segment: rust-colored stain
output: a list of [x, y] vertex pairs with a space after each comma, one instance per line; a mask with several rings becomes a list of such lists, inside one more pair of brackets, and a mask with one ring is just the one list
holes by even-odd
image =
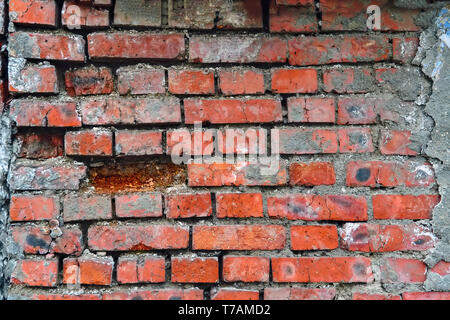
[[111, 194], [125, 192], [141, 192], [158, 190], [173, 186], [185, 184], [186, 178], [186, 171], [184, 166], [177, 165], [170, 163], [147, 163], [145, 164], [117, 164], [105, 166], [97, 168], [91, 168], [89, 171], [90, 180], [91, 184], [95, 189], [97, 193]]

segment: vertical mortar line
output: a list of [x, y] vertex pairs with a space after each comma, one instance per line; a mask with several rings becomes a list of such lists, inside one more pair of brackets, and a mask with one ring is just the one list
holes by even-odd
[[320, 5], [320, 0], [314, 0], [314, 4], [315, 8], [314, 7], [316, 14], [317, 18], [318, 28], [319, 34], [322, 30], [322, 13]]
[[270, 0], [261, 0], [261, 4], [263, 17], [263, 30], [265, 33], [269, 33], [270, 31]]

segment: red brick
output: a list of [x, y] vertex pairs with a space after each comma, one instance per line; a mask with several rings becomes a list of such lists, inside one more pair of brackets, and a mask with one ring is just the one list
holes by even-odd
[[219, 70], [218, 75], [219, 86], [221, 91], [224, 95], [238, 95], [263, 94], [265, 91], [264, 75], [263, 70], [234, 68], [235, 69], [225, 69]]
[[56, 26], [56, 4], [54, 0], [47, 0], [43, 1], [39, 0], [10, 0], [9, 3], [9, 14], [11, 21], [17, 24], [45, 25], [50, 26]]
[[393, 57], [394, 61], [399, 63], [406, 64], [411, 63], [416, 55], [419, 45], [419, 38], [415, 37], [409, 38], [405, 38], [393, 38]]
[[113, 139], [111, 131], [98, 130], [94, 129], [95, 130], [87, 130], [72, 132], [67, 132], [65, 136], [65, 151], [66, 155], [87, 156], [113, 156], [113, 149], [112, 151], [113, 144]]
[[186, 194], [166, 195], [165, 200], [166, 216], [171, 219], [185, 218], [202, 217], [208, 217], [212, 215], [212, 208], [211, 193], [206, 193], [204, 194]]
[[436, 237], [426, 228], [416, 224], [411, 224], [403, 226], [393, 225], [361, 224], [356, 224], [350, 223], [345, 225], [340, 231], [341, 243], [341, 248], [351, 251], [370, 252], [383, 252], [406, 251], [424, 251], [435, 247]]
[[333, 164], [325, 162], [317, 162], [313, 163], [295, 163], [291, 164], [289, 169], [290, 185], [294, 186], [297, 185], [307, 186], [326, 185], [334, 185], [336, 182], [336, 176]]
[[20, 143], [20, 148], [19, 157], [22, 157], [32, 159], [46, 159], [58, 157], [63, 155], [63, 148], [64, 140], [63, 135], [55, 134], [44, 134], [24, 133], [16, 136], [17, 141]]
[[[11, 177], [9, 182], [12, 190], [30, 191], [33, 190], [78, 190], [81, 182], [86, 176], [86, 166], [79, 164], [52, 164], [44, 162], [44, 163], [39, 162], [34, 164], [21, 164], [15, 165], [12, 169]], [[29, 179], [23, 179], [23, 177], [32, 177]]]
[[389, 130], [391, 131], [382, 131], [380, 141], [380, 152], [385, 155], [406, 155], [413, 156], [418, 154], [418, 147], [411, 138], [411, 131]]
[[51, 220], [56, 218], [59, 216], [60, 210], [59, 199], [53, 196], [53, 197], [34, 195], [14, 195], [11, 197], [10, 210], [10, 217], [11, 221], [32, 221]]
[[313, 6], [314, 4], [314, 0], [276, 0], [276, 4], [278, 5], [293, 6]]
[[407, 161], [403, 163], [395, 162], [367, 161], [369, 162], [359, 161], [353, 161], [348, 163], [347, 170], [347, 186], [356, 187], [368, 186], [374, 188], [378, 186], [387, 187], [401, 186], [412, 187], [426, 187], [432, 185], [435, 181], [433, 169], [429, 163], [418, 163]]
[[287, 99], [288, 105], [288, 121], [291, 123], [335, 123], [335, 103], [334, 98], [302, 98], [292, 97]]
[[63, 103], [52, 103], [44, 101], [28, 100], [15, 100], [11, 103], [10, 114], [13, 121], [15, 121], [18, 126], [23, 127], [81, 127], [81, 120], [76, 109], [76, 104], [71, 102]]
[[47, 254], [49, 251], [52, 238], [50, 237], [48, 228], [31, 225], [25, 225], [21, 226], [11, 226], [11, 233], [15, 243], [16, 243], [22, 248], [25, 253], [32, 254]]
[[132, 130], [121, 130], [115, 132], [115, 149], [116, 155], [121, 156], [121, 155], [130, 156], [160, 155], [163, 154], [162, 143], [162, 132], [156, 131]]
[[[217, 21], [217, 29], [263, 29], [263, 13], [262, 4], [257, 1], [251, 1], [239, 0], [235, 1], [231, 4], [226, 1], [221, 0], [214, 2], [219, 4], [222, 3], [222, 7], [219, 9]], [[198, 0], [191, 0], [195, 7], [198, 6]], [[213, 7], [213, 11], [218, 10]]]
[[337, 153], [338, 149], [337, 134], [334, 130], [307, 128], [290, 128], [288, 129], [276, 129], [272, 130], [272, 138], [274, 135], [274, 130], [278, 130], [279, 134], [279, 150], [280, 154], [293, 154], [297, 155], [312, 154], [332, 154]]
[[352, 300], [367, 300], [371, 301], [380, 300], [402, 300], [401, 296], [399, 295], [394, 295], [376, 294], [354, 293]]
[[113, 75], [112, 74], [111, 69], [104, 67], [99, 68], [91, 67], [86, 67], [65, 72], [65, 82], [67, 91], [70, 96], [91, 95], [110, 94], [114, 89]]
[[161, 194], [145, 193], [135, 193], [137, 194], [119, 195], [115, 196], [115, 213], [117, 217], [122, 218], [133, 218], [156, 217], [162, 217], [162, 198]]
[[440, 196], [434, 195], [421, 195], [417, 196], [409, 195], [374, 195], [372, 199], [374, 218], [377, 219], [411, 219], [415, 220], [428, 219], [432, 219], [432, 212], [434, 208], [440, 201]]
[[277, 69], [272, 71], [272, 91], [275, 93], [313, 93], [317, 92], [318, 88], [318, 77], [317, 70], [313, 69]]
[[191, 132], [187, 129], [177, 129], [179, 130], [169, 131], [166, 134], [167, 154], [179, 156], [202, 155], [212, 155], [215, 149], [214, 144], [214, 136], [213, 132], [209, 131], [202, 131], [204, 132], [197, 131]]
[[215, 93], [215, 89], [214, 72], [210, 70], [184, 70], [170, 69], [168, 72], [169, 92], [176, 94], [192, 94], [207, 95]]
[[[287, 170], [281, 162], [278, 171], [274, 173], [267, 166], [248, 164], [250, 163], [224, 164], [214, 163], [212, 164], [188, 164], [188, 183], [190, 187], [211, 186], [270, 186], [285, 185], [287, 182]], [[271, 174], [266, 174], [265, 169], [269, 169]]]
[[320, 0], [320, 6], [322, 14], [322, 30], [327, 31], [367, 31], [367, 8], [371, 5], [376, 5], [380, 7], [381, 11], [381, 31], [418, 31], [421, 29], [416, 25], [415, 20], [419, 14], [420, 10], [402, 8], [398, 8], [392, 5], [391, 1], [387, 0], [350, 0], [345, 2], [332, 0]]
[[259, 300], [259, 292], [255, 290], [249, 290], [231, 289], [221, 288], [216, 291], [218, 292], [213, 293], [211, 299], [214, 300], [229, 300], [227, 301], [239, 300], [243, 301], [244, 300]]
[[56, 287], [57, 283], [58, 269], [58, 259], [43, 260], [31, 259], [27, 259], [25, 260], [19, 260], [16, 265], [12, 275], [11, 276], [11, 283], [17, 285], [24, 285], [34, 287]]
[[284, 226], [268, 225], [224, 225], [220, 226], [193, 226], [193, 250], [274, 250], [285, 248], [286, 236]]
[[430, 271], [431, 272], [439, 275], [444, 277], [450, 275], [450, 262], [442, 261], [441, 261], [435, 265]]
[[263, 155], [267, 154], [267, 130], [260, 128], [249, 128], [244, 131], [243, 129], [228, 129], [218, 131], [216, 140], [217, 142], [217, 153], [224, 154], [240, 154]]
[[263, 217], [263, 199], [261, 193], [221, 193], [216, 195], [216, 209], [218, 218], [252, 218]]
[[274, 282], [287, 282], [310, 283], [368, 283], [373, 282], [374, 278], [372, 271], [371, 263], [370, 259], [362, 257], [325, 257], [315, 258], [303, 257], [301, 258], [272, 258], [272, 270]]
[[122, 284], [149, 283], [160, 283], [165, 282], [165, 260], [163, 257], [147, 256], [121, 256], [118, 261], [117, 272], [117, 281]]
[[426, 279], [427, 267], [422, 261], [418, 260], [411, 259], [391, 258], [387, 258], [382, 261], [381, 266], [381, 283], [423, 283]]
[[66, 61], [76, 61], [83, 62], [85, 59], [85, 51], [84, 53], [85, 42], [82, 36], [71, 34], [72, 35], [56, 34], [33, 33], [29, 32], [15, 32], [10, 34], [9, 43], [9, 54], [13, 57], [19, 57], [29, 59], [57, 60]]
[[225, 282], [269, 282], [270, 266], [270, 259], [265, 257], [236, 256], [225, 256], [223, 259], [223, 278]]
[[112, 275], [114, 264], [112, 257], [99, 257], [95, 256], [89, 257], [81, 257], [76, 259], [72, 258], [68, 258], [64, 259], [63, 275], [64, 275], [63, 283], [71, 285], [76, 285], [80, 284], [85, 285], [97, 285], [106, 286], [111, 285], [112, 279]]
[[88, 233], [88, 245], [91, 250], [100, 251], [142, 251], [168, 249], [183, 249], [188, 247], [189, 243], [189, 229], [185, 227], [162, 225], [153, 225], [149, 226], [143, 225], [121, 225], [117, 226], [111, 225], [94, 225], [89, 228]]
[[269, 98], [262, 99], [184, 99], [185, 115], [185, 124], [193, 124], [196, 122], [207, 122], [215, 124], [240, 123], [269, 123], [282, 121], [282, 109], [280, 100]]
[[125, 67], [117, 70], [118, 80], [118, 90], [121, 95], [132, 94], [132, 95], [151, 94], [162, 94], [166, 92], [165, 86], [166, 84], [165, 75], [165, 71], [162, 69], [154, 69], [148, 68], [130, 69]]
[[203, 258], [197, 257], [193, 258], [183, 257], [172, 257], [172, 274], [171, 278], [172, 282], [177, 283], [215, 283], [219, 281], [219, 264], [217, 258]]
[[271, 218], [283, 218], [291, 220], [322, 221], [322, 220], [343, 221], [367, 221], [368, 217], [367, 210], [367, 200], [363, 197], [344, 195], [329, 195], [325, 196], [313, 195], [305, 195], [300, 194], [296, 195], [291, 195], [276, 197], [270, 197], [267, 201], [268, 213]]
[[80, 228], [76, 226], [72, 227], [66, 227], [61, 229], [62, 234], [59, 238], [55, 239], [51, 246], [51, 252], [67, 255], [79, 255], [82, 253], [83, 245], [83, 237], [82, 232]]
[[406, 292], [402, 294], [403, 300], [450, 300], [450, 292]]
[[318, 23], [314, 6], [306, 7], [300, 7], [296, 8], [292, 7], [276, 6], [275, 0], [271, 0], [269, 23], [270, 32], [278, 32], [313, 33], [318, 31]]
[[184, 59], [185, 49], [184, 34], [158, 34], [138, 33], [134, 34], [118, 33], [94, 33], [87, 36], [88, 44], [88, 50], [90, 58], [95, 60], [102, 59], [147, 59], [170, 60], [180, 60]]
[[203, 300], [203, 290], [197, 289], [161, 289], [157, 290], [147, 291], [141, 290], [125, 291], [121, 291], [109, 293], [105, 293], [103, 296], [103, 300]]
[[342, 68], [338, 69], [332, 69], [324, 71], [323, 77], [324, 85], [324, 90], [327, 92], [335, 92], [340, 94], [345, 93], [365, 93], [373, 91], [374, 85], [374, 79], [372, 70], [368, 68]]
[[64, 221], [69, 222], [75, 221], [98, 220], [105, 220], [112, 219], [112, 207], [111, 200], [110, 196], [96, 195], [78, 195], [74, 194], [65, 196], [63, 204], [64, 210]]
[[286, 62], [287, 57], [286, 46], [286, 41], [280, 38], [276, 37], [257, 36], [251, 37], [249, 36], [244, 38], [240, 36], [218, 36], [214, 37], [202, 36], [192, 36], [190, 39], [189, 61], [195, 63], [275, 63]]
[[346, 129], [342, 129], [338, 130], [340, 149], [340, 153], [370, 153], [375, 151], [372, 140], [371, 129], [369, 128], [350, 128]]
[[322, 225], [318, 226], [291, 226], [291, 249], [296, 251], [319, 250], [332, 250], [338, 248], [339, 245], [338, 240], [338, 234], [337, 227], [333, 225]]
[[[9, 68], [9, 92], [13, 94], [28, 93], [43, 93], [49, 94], [58, 93], [59, 91], [58, 81], [55, 66], [47, 65], [28, 64], [18, 67], [17, 69], [13, 68]], [[11, 59], [10, 63], [15, 60]]]
[[327, 300], [333, 300], [336, 294], [336, 290], [333, 288], [319, 288], [315, 289], [301, 288], [264, 288], [264, 300]]
[[351, 124], [349, 125], [360, 124], [373, 124], [377, 122], [377, 112], [376, 103], [375, 99], [368, 99], [364, 97], [344, 97], [338, 99], [338, 124], [342, 125]]
[[73, 1], [64, 1], [61, 13], [62, 24], [70, 29], [75, 29], [87, 27], [109, 27], [109, 11], [107, 10], [93, 7], [91, 4], [83, 4], [79, 2]]
[[392, 52], [388, 37], [368, 37], [346, 36], [339, 38], [332, 36], [324, 36], [320, 37], [300, 37], [294, 38], [288, 41], [289, 60], [290, 65], [298, 65], [302, 66], [341, 63], [371, 62], [386, 61], [392, 56]]
[[61, 294], [37, 294], [32, 297], [33, 300], [48, 301], [76, 301], [97, 300], [101, 300], [101, 295], [97, 294], [78, 294], [74, 295], [70, 294], [71, 295]]
[[153, 98], [131, 99], [100, 99], [86, 100], [81, 103], [81, 111], [83, 118], [83, 124], [88, 125], [94, 125], [135, 124], [160, 124], [177, 123], [181, 122], [181, 116], [180, 101], [176, 98], [171, 97], [169, 98]]

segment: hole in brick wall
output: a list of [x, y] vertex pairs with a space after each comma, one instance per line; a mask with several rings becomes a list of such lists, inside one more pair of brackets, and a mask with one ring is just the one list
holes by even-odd
[[150, 163], [120, 163], [108, 164], [101, 167], [97, 167], [89, 169], [89, 179], [91, 184], [97, 193], [109, 194], [125, 192], [146, 192], [164, 189], [170, 187], [184, 185], [186, 181], [186, 170], [185, 166], [155, 161]]

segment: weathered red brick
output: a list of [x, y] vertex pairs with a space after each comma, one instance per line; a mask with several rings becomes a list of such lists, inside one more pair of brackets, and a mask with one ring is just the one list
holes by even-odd
[[166, 132], [166, 138], [167, 154], [179, 156], [202, 155], [212, 155], [215, 149], [214, 144], [214, 140], [215, 134], [210, 131], [197, 131], [191, 132], [187, 129], [179, 129], [175, 130]]
[[291, 164], [289, 169], [290, 185], [294, 186], [297, 185], [309, 186], [322, 185], [334, 185], [336, 182], [336, 176], [333, 164], [325, 162], [317, 162], [313, 163], [295, 163]]
[[341, 68], [337, 69], [331, 69], [324, 71], [323, 75], [324, 87], [325, 92], [335, 92], [340, 94], [345, 93], [365, 93], [373, 91], [375, 82], [374, 80], [373, 71], [369, 68]]
[[294, 38], [288, 41], [289, 60], [290, 65], [298, 65], [302, 66], [341, 63], [371, 62], [384, 61], [388, 60], [392, 54], [388, 37], [369, 37], [345, 36], [341, 38], [337, 38], [334, 36], [323, 36], [321, 37], [300, 37]]
[[314, 4], [314, 0], [276, 0], [276, 4], [278, 5], [289, 6], [313, 6]]
[[411, 131], [407, 130], [391, 130], [387, 131], [382, 131], [380, 139], [380, 152], [385, 155], [406, 155], [412, 156], [416, 155], [421, 151], [419, 147], [414, 142], [411, 138]]
[[376, 151], [373, 145], [372, 136], [370, 128], [347, 128], [338, 130], [340, 150], [341, 153], [370, 153]]
[[88, 244], [90, 249], [97, 251], [142, 251], [166, 249], [183, 249], [188, 247], [189, 243], [189, 229], [185, 227], [162, 225], [153, 225], [149, 226], [143, 225], [121, 225], [117, 226], [111, 225], [94, 225], [89, 228], [88, 233]]
[[161, 289], [157, 290], [133, 290], [133, 292], [127, 291], [129, 290], [109, 293], [105, 293], [103, 296], [103, 300], [203, 300], [203, 290], [197, 289]]
[[58, 269], [58, 260], [56, 259], [43, 260], [33, 259], [26, 259], [24, 260], [20, 260], [18, 261], [11, 277], [11, 283], [18, 285], [24, 285], [34, 287], [56, 287], [57, 283]]
[[219, 70], [218, 75], [219, 86], [221, 91], [223, 95], [263, 94], [265, 91], [264, 74], [262, 70], [252, 69], [248, 69], [234, 68], [232, 69], [223, 69]]
[[338, 240], [338, 234], [337, 227], [333, 225], [322, 225], [318, 226], [291, 226], [291, 249], [304, 251], [311, 250], [332, 250], [338, 248], [339, 245]]
[[[287, 171], [284, 164], [280, 163], [277, 171], [275, 172], [267, 166], [257, 164], [255, 165], [247, 163], [229, 164], [222, 164], [214, 163], [212, 164], [188, 164], [188, 184], [193, 187], [208, 186], [270, 186], [285, 185], [287, 182]], [[271, 170], [267, 172], [263, 170]]]
[[411, 195], [374, 195], [372, 198], [373, 211], [375, 219], [414, 219], [412, 220], [428, 219], [432, 219], [432, 212], [434, 208], [440, 201], [440, 196], [436, 195], [421, 195], [417, 196]]
[[170, 69], [168, 72], [169, 92], [176, 94], [192, 94], [207, 95], [215, 93], [215, 88], [214, 73], [210, 70], [184, 70]]
[[[49, 65], [45, 65], [30, 64], [22, 65], [16, 64], [14, 68], [9, 68], [9, 92], [13, 94], [30, 93], [36, 93], [49, 94], [58, 93], [59, 91], [58, 81], [55, 66]], [[14, 59], [11, 59], [10, 63], [13, 63]]]
[[52, 240], [49, 233], [50, 233], [48, 228], [31, 225], [25, 225], [21, 226], [11, 226], [11, 233], [15, 243], [16, 243], [22, 248], [25, 253], [32, 254], [48, 254]]
[[322, 221], [320, 220], [345, 221], [367, 221], [368, 217], [367, 210], [367, 200], [363, 197], [344, 195], [327, 195], [325, 196], [296, 194], [298, 195], [290, 195], [268, 198], [267, 202], [268, 212], [269, 216], [273, 218], [285, 218], [291, 220]]
[[349, 124], [351, 125], [356, 124], [373, 124], [377, 122], [377, 117], [378, 113], [376, 100], [372, 98], [360, 97], [343, 97], [338, 99], [338, 124], [344, 125]]
[[327, 300], [333, 300], [336, 294], [336, 289], [332, 288], [316, 288], [312, 289], [304, 288], [264, 288], [264, 300]]
[[372, 294], [358, 293], [354, 293], [352, 299], [355, 300], [367, 300], [371, 301], [380, 300], [402, 300], [402, 297], [399, 295], [393, 295], [387, 294], [389, 295], [383, 294]]
[[214, 37], [202, 36], [192, 36], [190, 39], [189, 61], [196, 63], [268, 63], [285, 62], [287, 58], [286, 45], [286, 41], [278, 37], [255, 36], [253, 37], [249, 36], [244, 38], [240, 36], [218, 36]]
[[216, 195], [216, 209], [218, 218], [242, 218], [259, 217], [263, 217], [263, 199], [261, 193], [221, 193]]
[[117, 269], [117, 281], [122, 284], [149, 283], [160, 283], [165, 282], [165, 259], [162, 257], [151, 256], [143, 255], [138, 256], [123, 256], [119, 257]]
[[9, 3], [9, 14], [11, 21], [17, 24], [46, 25], [49, 26], [56, 26], [56, 2], [53, 0], [10, 0]]
[[116, 0], [114, 8], [114, 25], [135, 26], [140, 26], [157, 27], [161, 26], [162, 7], [161, 0], [151, 1], [140, 0], [134, 1], [120, 0]]
[[83, 237], [81, 229], [77, 226], [72, 226], [68, 227], [61, 228], [62, 234], [59, 238], [55, 239], [51, 245], [51, 249], [50, 251], [55, 253], [67, 255], [79, 255], [82, 253], [83, 245]]
[[450, 300], [450, 292], [406, 292], [402, 294], [403, 300]]
[[97, 300], [101, 300], [101, 295], [97, 294], [37, 294], [32, 297], [33, 300], [48, 301], [78, 301]]
[[90, 3], [84, 4], [79, 1], [64, 1], [61, 13], [61, 18], [62, 24], [70, 29], [76, 29], [88, 27], [88, 28], [95, 27], [105, 27], [109, 26], [109, 10], [93, 7]]
[[132, 69], [124, 67], [117, 70], [118, 80], [118, 90], [121, 95], [132, 94], [132, 95], [151, 94], [162, 94], [166, 92], [165, 86], [166, 82], [165, 77], [165, 71], [161, 69], [146, 68]]
[[304, 257], [300, 258], [272, 258], [272, 270], [274, 282], [322, 283], [368, 283], [373, 282], [374, 278], [372, 271], [371, 263], [370, 259], [363, 257], [325, 257], [315, 258]]
[[279, 150], [280, 154], [294, 154], [298, 155], [309, 154], [321, 154], [319, 153], [330, 154], [337, 153], [338, 149], [338, 139], [336, 131], [325, 129], [301, 128], [291, 128], [287, 129], [272, 129], [272, 138], [274, 135], [274, 130], [278, 130], [279, 134]]
[[80, 106], [83, 119], [83, 124], [88, 125], [134, 124], [160, 124], [177, 123], [181, 122], [181, 112], [179, 99], [171, 97], [166, 98], [117, 99], [96, 99], [83, 101]]
[[101, 130], [93, 129], [95, 130], [87, 130], [71, 132], [67, 132], [65, 136], [65, 151], [66, 155], [87, 156], [113, 156], [113, 136], [111, 131]]
[[287, 99], [288, 107], [288, 121], [291, 123], [335, 123], [335, 103], [334, 98], [303, 98], [291, 97]]
[[402, 38], [393, 38], [393, 57], [394, 61], [404, 64], [408, 64], [413, 60], [416, 55], [419, 45], [419, 38], [415, 37], [410, 38], [406, 38], [400, 37]]
[[9, 212], [11, 221], [31, 221], [50, 220], [54, 219], [58, 217], [60, 212], [60, 208], [59, 199], [55, 196], [25, 195], [13, 195], [11, 199]]
[[81, 127], [81, 120], [76, 109], [76, 104], [71, 102], [63, 103], [53, 103], [45, 101], [31, 100], [15, 100], [11, 102], [10, 115], [19, 127]]
[[71, 194], [64, 197], [63, 207], [64, 209], [64, 221], [69, 222], [74, 221], [97, 220], [105, 220], [112, 219], [112, 209], [111, 198], [110, 196], [96, 195], [83, 195]]
[[276, 69], [272, 71], [272, 91], [275, 93], [313, 93], [317, 92], [318, 88], [318, 75], [317, 70], [313, 69]]
[[317, 16], [315, 12], [315, 8], [313, 6], [305, 7], [290, 7], [278, 6], [275, 4], [275, 0], [272, 0], [269, 11], [270, 15], [269, 20], [269, 24], [270, 32], [286, 32], [313, 33], [318, 31], [318, 25]]
[[225, 256], [223, 259], [223, 278], [225, 282], [269, 282], [270, 266], [270, 259], [266, 257], [237, 256]]
[[233, 289], [221, 288], [212, 294], [211, 300], [229, 300], [227, 301], [239, 300], [243, 301], [244, 300], [259, 300], [259, 292], [256, 290], [247, 290]]
[[59, 60], [66, 61], [78, 61], [83, 62], [85, 59], [85, 42], [82, 36], [71, 34], [72, 35], [56, 34], [50, 34], [26, 32], [15, 32], [10, 34], [9, 43], [9, 52], [10, 56], [15, 57], [30, 59]]
[[226, 130], [217, 130], [217, 147], [216, 154], [218, 153], [223, 155], [230, 154], [240, 154], [263, 155], [268, 154], [267, 142], [267, 130], [260, 128], [248, 128], [244, 131], [243, 129], [235, 129], [227, 128]]
[[433, 248], [436, 242], [436, 237], [426, 228], [416, 224], [409, 224], [404, 226], [394, 225], [360, 224], [348, 223], [340, 231], [341, 243], [341, 247], [349, 251], [372, 252], [414, 251], [424, 251]]
[[391, 258], [387, 258], [382, 261], [380, 269], [381, 269], [381, 283], [423, 283], [426, 279], [427, 267], [422, 261], [413, 259]]
[[63, 274], [63, 283], [71, 285], [76, 285], [80, 284], [87, 285], [99, 285], [104, 286], [111, 285], [112, 279], [112, 275], [114, 264], [112, 257], [110, 257], [84, 256], [79, 258], [68, 258], [64, 259]]
[[203, 258], [197, 257], [193, 258], [187, 257], [172, 257], [172, 273], [171, 278], [172, 282], [177, 283], [215, 283], [219, 281], [219, 266], [218, 259], [214, 257], [208, 258]]
[[185, 124], [193, 124], [196, 122], [207, 122], [215, 124], [238, 123], [261, 123], [282, 122], [282, 110], [281, 103], [278, 99], [270, 98], [265, 98], [261, 99], [184, 99], [185, 115]]
[[91, 67], [82, 68], [68, 71], [65, 74], [65, 82], [67, 91], [70, 96], [110, 94], [114, 89], [113, 75], [112, 74], [111, 69], [104, 67], [99, 68]]
[[285, 248], [286, 234], [283, 226], [271, 225], [224, 225], [220, 226], [193, 226], [193, 250], [275, 250]]
[[206, 193], [202, 194], [187, 194], [165, 195], [165, 202], [166, 216], [171, 219], [185, 218], [202, 217], [208, 217], [212, 215], [212, 208], [211, 193]]
[[88, 50], [90, 58], [95, 60], [104, 59], [147, 59], [170, 60], [180, 60], [184, 59], [185, 49], [184, 34], [155, 34], [141, 33], [137, 34], [117, 33], [94, 33], [87, 36], [88, 46]]
[[116, 155], [121, 156], [121, 155], [130, 156], [160, 155], [163, 154], [162, 143], [162, 132], [158, 131], [136, 130], [121, 130], [115, 132], [115, 149]]
[[134, 193], [136, 194], [120, 195], [115, 196], [115, 212], [117, 217], [122, 218], [133, 218], [156, 217], [162, 217], [162, 198], [161, 194], [145, 193]]
[[19, 157], [31, 159], [46, 159], [58, 157], [63, 155], [63, 149], [64, 139], [63, 135], [57, 134], [46, 134], [24, 133], [16, 136], [17, 141], [20, 143], [20, 148]]

